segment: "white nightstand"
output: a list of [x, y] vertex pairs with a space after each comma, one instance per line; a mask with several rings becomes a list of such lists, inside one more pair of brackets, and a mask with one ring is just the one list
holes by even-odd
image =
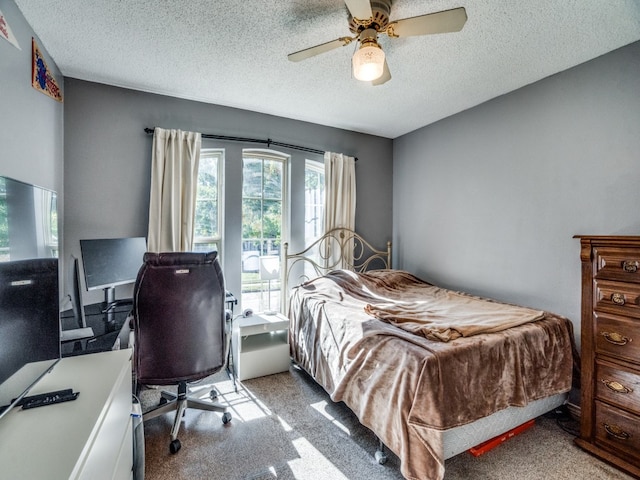
[[233, 324], [233, 353], [234, 371], [239, 381], [289, 370], [290, 358], [288, 336], [289, 320], [281, 314], [272, 314], [258, 313], [248, 317], [242, 317], [235, 320]]

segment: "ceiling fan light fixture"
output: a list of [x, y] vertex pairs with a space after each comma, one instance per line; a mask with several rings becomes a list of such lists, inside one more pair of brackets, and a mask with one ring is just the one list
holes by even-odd
[[384, 52], [378, 44], [373, 40], [368, 42], [363, 42], [359, 49], [355, 52], [352, 59], [353, 73], [354, 77], [361, 81], [372, 81], [381, 77], [384, 70], [385, 56]]

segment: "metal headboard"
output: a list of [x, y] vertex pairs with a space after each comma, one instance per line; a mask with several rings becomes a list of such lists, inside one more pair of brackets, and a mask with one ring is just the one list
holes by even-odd
[[[357, 272], [378, 269], [392, 269], [392, 257], [391, 242], [387, 241], [387, 250], [379, 250], [375, 248], [355, 231], [344, 228], [334, 228], [323, 235], [303, 250], [292, 254], [288, 254], [288, 243], [284, 243], [282, 264], [283, 278], [283, 300], [281, 304], [281, 310], [285, 312], [288, 304], [289, 290], [296, 285], [325, 274], [332, 270], [339, 269], [345, 269]], [[296, 281], [292, 282], [293, 277]]]

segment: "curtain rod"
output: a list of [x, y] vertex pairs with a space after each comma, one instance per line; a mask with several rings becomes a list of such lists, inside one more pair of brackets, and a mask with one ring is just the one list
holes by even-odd
[[[269, 139], [264, 140], [244, 137], [236, 137], [212, 134], [201, 134], [202, 138], [241, 142], [246, 143], [253, 143], [266, 144], [269, 149], [272, 145], [315, 154], [324, 155], [324, 151], [307, 147], [290, 144], [279, 142]], [[144, 128], [145, 133], [150, 134], [154, 133], [154, 128]], [[355, 162], [359, 159], [355, 158]]]

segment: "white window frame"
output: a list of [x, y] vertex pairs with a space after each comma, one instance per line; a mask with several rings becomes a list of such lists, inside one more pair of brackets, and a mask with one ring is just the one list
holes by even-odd
[[218, 196], [217, 203], [218, 231], [218, 235], [210, 236], [196, 236], [194, 231], [193, 246], [193, 250], [198, 250], [196, 245], [201, 245], [213, 243], [217, 244], [218, 257], [222, 260], [224, 247], [223, 241], [224, 235], [224, 185], [224, 165], [225, 153], [224, 149], [210, 149], [202, 149], [200, 155], [200, 161], [204, 158], [217, 158], [217, 188]]
[[[274, 150], [258, 149], [248, 149], [243, 149], [242, 155], [243, 163], [245, 158], [266, 159], [281, 162], [283, 170], [282, 187], [282, 214], [281, 237], [281, 242], [284, 243], [288, 237], [289, 225], [289, 208], [288, 181], [291, 156], [287, 154]], [[244, 200], [244, 194], [241, 199]]]
[[[322, 204], [320, 204], [322, 212], [322, 217], [320, 220], [320, 233], [316, 236], [312, 238], [307, 236], [306, 222], [308, 222], [307, 215], [307, 208], [310, 206], [307, 203], [306, 188], [305, 184], [305, 216], [304, 220], [305, 224], [304, 235], [304, 246], [308, 245], [317, 239], [323, 234], [324, 224], [324, 198]], [[305, 183], [307, 171], [312, 171], [316, 173], [321, 174], [324, 180], [325, 171], [325, 167], [323, 162], [318, 161], [314, 160], [306, 159], [305, 162]]]
[[[267, 160], [278, 162], [282, 165], [282, 180], [281, 203], [281, 219], [280, 244], [280, 251], [279, 255], [281, 260], [283, 244], [288, 240], [290, 218], [289, 213], [290, 207], [289, 200], [289, 172], [291, 156], [285, 153], [274, 150], [265, 149], [245, 148], [242, 152], [243, 169], [244, 167], [244, 161], [248, 159], [253, 159], [262, 161]], [[246, 307], [244, 303], [243, 294], [241, 294], [242, 309]], [[269, 310], [276, 307], [268, 302]], [[243, 177], [241, 189], [244, 190], [244, 179]], [[269, 283], [269, 297], [271, 290], [271, 283]], [[242, 203], [246, 199], [242, 193]], [[242, 233], [241, 234], [241, 241], [245, 240]], [[259, 301], [262, 302], [262, 294]], [[261, 292], [264, 291], [261, 285]], [[240, 222], [244, 222], [243, 218]], [[280, 295], [280, 302], [282, 298]]]

